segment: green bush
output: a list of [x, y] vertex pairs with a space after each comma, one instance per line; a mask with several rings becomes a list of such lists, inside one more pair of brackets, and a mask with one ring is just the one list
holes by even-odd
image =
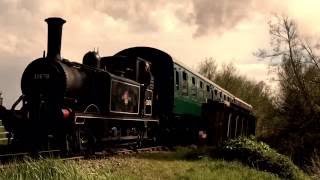
[[271, 148], [265, 143], [256, 141], [254, 137], [248, 138], [242, 137], [237, 138], [229, 140], [223, 143], [219, 149], [219, 156], [225, 159], [229, 160], [233, 160], [237, 159], [247, 164], [260, 170], [271, 172], [279, 175], [280, 177], [288, 179], [305, 179], [307, 178], [303, 172], [295, 165], [293, 163], [289, 158], [276, 152], [275, 150]]

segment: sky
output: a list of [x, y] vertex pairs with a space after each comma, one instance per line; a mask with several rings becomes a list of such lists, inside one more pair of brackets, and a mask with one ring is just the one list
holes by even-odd
[[99, 48], [100, 56], [110, 56], [123, 49], [135, 46], [151, 46], [165, 51], [180, 61], [192, 68], [196, 68], [198, 64], [206, 58], [213, 57], [220, 64], [232, 62], [238, 68], [238, 72], [254, 80], [269, 83], [268, 66], [268, 61], [260, 61], [253, 54], [257, 49], [269, 47], [268, 20], [275, 14], [284, 14], [295, 20], [299, 24], [298, 28], [307, 36], [317, 36], [320, 31], [319, 14], [320, 0], [314, 0], [233, 0], [104, 0], [68, 0], [63, 1], [55, 0], [0, 0], [0, 89], [3, 93], [5, 106], [10, 107], [21, 94], [20, 85], [20, 79], [24, 69], [32, 60], [41, 57], [47, 46], [47, 24], [43, 21], [48, 17], [54, 16], [61, 17], [67, 21], [63, 28], [62, 47], [61, 53], [64, 58], [74, 61], [81, 62], [84, 54], [88, 51]]

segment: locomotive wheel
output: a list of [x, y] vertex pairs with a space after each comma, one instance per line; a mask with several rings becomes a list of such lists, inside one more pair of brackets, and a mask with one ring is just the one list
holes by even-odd
[[95, 139], [91, 132], [84, 126], [78, 126], [80, 127], [76, 127], [75, 133], [74, 137], [75, 137], [74, 145], [74, 149], [76, 153], [83, 154], [90, 154], [94, 153], [94, 147]]
[[81, 151], [85, 151], [87, 150], [89, 145], [88, 146], [89, 141], [88, 134], [83, 128], [79, 128], [77, 131], [77, 138], [80, 152]]
[[161, 141], [160, 135], [161, 137], [160, 130], [159, 128], [155, 128], [151, 130], [151, 132], [148, 131], [148, 134], [152, 136], [150, 136], [151, 141], [151, 145], [156, 146], [161, 144], [161, 143], [160, 139]]
[[79, 126], [75, 127], [74, 133], [72, 135], [70, 134], [69, 133], [66, 137], [66, 150], [68, 154], [81, 154], [85, 155], [86, 154], [90, 154], [94, 153], [94, 147], [95, 139], [94, 137], [87, 128], [83, 125], [81, 126]]
[[142, 148], [143, 146], [143, 138], [144, 140], [143, 136], [144, 138], [144, 133], [143, 132], [139, 132], [138, 137], [136, 144], [137, 149], [138, 148]]

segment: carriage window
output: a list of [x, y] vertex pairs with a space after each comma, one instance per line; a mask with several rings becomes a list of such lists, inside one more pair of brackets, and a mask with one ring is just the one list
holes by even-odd
[[201, 100], [204, 99], [204, 94], [205, 96], [203, 89], [204, 91], [203, 83], [200, 79], [199, 81], [199, 85], [198, 96]]
[[197, 96], [197, 90], [196, 81], [195, 77], [192, 77], [191, 81], [192, 80], [191, 94], [193, 96]]
[[187, 78], [188, 80], [187, 75], [187, 74], [188, 73], [184, 72], [182, 74], [183, 78], [182, 76], [183, 79], [182, 84], [182, 95], [183, 95], [187, 96], [188, 94], [188, 83]]
[[216, 97], [218, 95], [218, 91], [216, 90], [214, 90], [215, 94]]
[[206, 89], [208, 93], [210, 90], [210, 88], [207, 84]]
[[183, 80], [187, 80], [187, 76], [186, 72], [183, 72]]
[[180, 86], [179, 79], [179, 73], [180, 72], [176, 71], [176, 78], [175, 76], [176, 84], [176, 90], [179, 90], [179, 84]]
[[226, 95], [225, 96], [224, 94], [223, 99], [226, 100]]

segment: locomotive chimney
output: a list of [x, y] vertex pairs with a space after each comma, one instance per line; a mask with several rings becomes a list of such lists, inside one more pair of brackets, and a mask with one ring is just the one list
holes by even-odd
[[65, 22], [66, 22], [64, 19], [56, 17], [50, 17], [52, 18], [48, 18], [44, 21], [46, 21], [48, 25], [48, 36], [47, 53], [47, 57], [51, 59], [61, 59], [60, 50], [61, 52], [61, 45], [62, 31], [62, 27]]

